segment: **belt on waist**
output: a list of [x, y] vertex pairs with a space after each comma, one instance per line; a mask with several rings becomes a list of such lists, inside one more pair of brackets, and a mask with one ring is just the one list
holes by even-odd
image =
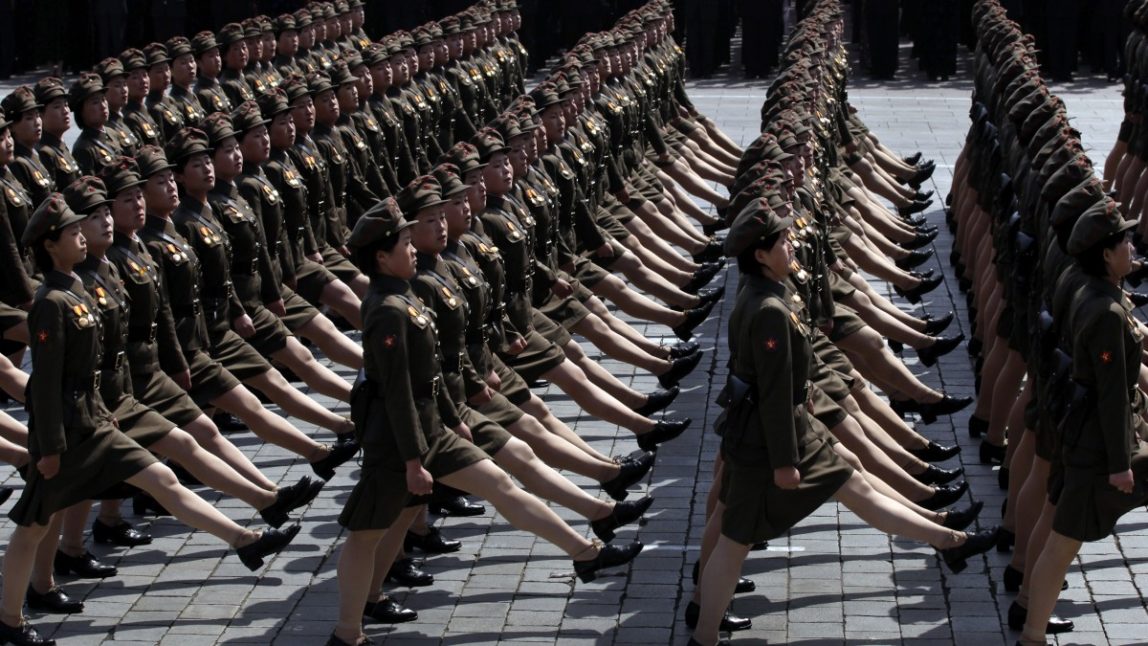
[[199, 302], [194, 302], [194, 303], [183, 305], [174, 305], [171, 307], [173, 315], [180, 318], [193, 317], [198, 315], [201, 311], [201, 307]]
[[448, 355], [443, 358], [441, 365], [443, 372], [457, 373], [461, 370], [462, 353], [452, 355]]
[[93, 373], [81, 376], [65, 376], [63, 379], [63, 386], [65, 390], [94, 392], [99, 389], [101, 382], [101, 374], [98, 370]]
[[427, 382], [412, 384], [412, 394], [415, 400], [426, 399], [432, 399], [438, 396], [441, 386], [441, 380], [438, 376]]
[[102, 361], [101, 366], [102, 371], [115, 373], [120, 371], [126, 362], [126, 355], [124, 351], [120, 351], [113, 354], [105, 354]]
[[129, 342], [146, 342], [151, 343], [155, 342], [157, 329], [157, 324], [153, 322], [148, 326], [138, 326], [129, 328], [128, 337]]

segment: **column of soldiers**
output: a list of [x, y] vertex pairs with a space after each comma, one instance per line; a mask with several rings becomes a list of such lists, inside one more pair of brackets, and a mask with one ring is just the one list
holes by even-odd
[[[146, 46], [99, 62], [71, 83], [48, 77], [0, 99], [0, 234], [4, 235], [0, 388], [30, 409], [28, 427], [0, 414], [0, 458], [20, 468], [28, 483], [11, 515], [19, 526], [5, 558], [0, 638], [19, 644], [50, 644], [22, 617], [23, 606], [39, 612], [81, 613], [84, 604], [62, 592], [54, 576], [109, 577], [117, 571], [84, 548], [92, 500], [100, 501], [91, 539], [120, 546], [147, 545], [152, 537], [123, 518], [121, 501], [130, 497], [136, 515], [172, 514], [229, 542], [252, 570], [295, 537], [289, 513], [310, 504], [336, 469], [365, 448], [363, 476], [340, 522], [352, 532], [339, 569], [344, 603], [334, 643], [365, 643], [360, 623], [411, 621], [417, 615], [381, 594], [383, 581], [426, 586], [434, 581], [402, 553], [458, 551], [427, 519], [427, 508], [461, 514], [483, 513], [459, 489], [488, 498], [513, 521], [566, 549], [583, 581], [637, 556], [642, 544], [607, 545], [618, 528], [639, 519], [653, 500], [626, 501], [627, 490], [650, 472], [657, 447], [687, 430], [689, 418], [654, 417], [671, 404], [704, 354], [690, 333], [705, 321], [724, 289], [706, 286], [724, 269], [717, 232], [727, 224], [693, 202], [699, 196], [726, 214], [732, 204], [709, 183], [733, 184], [742, 151], [692, 106], [684, 89], [684, 53], [673, 43], [671, 6], [659, 0], [631, 12], [610, 31], [584, 36], [543, 84], [524, 95], [525, 52], [514, 36], [520, 22], [514, 0], [492, 0], [445, 19], [373, 41], [362, 32], [363, 2], [338, 0]], [[553, 414], [529, 385], [554, 383], [591, 415], [633, 431], [639, 452], [616, 458], [598, 453]], [[305, 458], [318, 477], [279, 487], [221, 433], [212, 411], [225, 411], [260, 438]], [[316, 360], [299, 337], [342, 366], [364, 371], [365, 383], [403, 383], [405, 388], [376, 389], [353, 419], [334, 414], [300, 392], [298, 382], [343, 403], [362, 393]], [[205, 512], [180, 483], [210, 487], [248, 502], [272, 528], [255, 533]], [[586, 338], [608, 355], [656, 375], [661, 387], [645, 394], [625, 385], [584, 353], [572, 335]], [[372, 323], [392, 286], [411, 333], [412, 364], [389, 360], [399, 338]], [[410, 454], [435, 487], [422, 480], [376, 478], [379, 425], [399, 443], [384, 459]], [[564, 504], [586, 517], [599, 540], [588, 542], [482, 459], [488, 456], [538, 496]], [[934, 487], [901, 474], [907, 495], [939, 508], [961, 496], [962, 487]], [[902, 337], [926, 357], [944, 353], [954, 341], [923, 333], [944, 324], [919, 322]], [[401, 232], [418, 272], [397, 284], [382, 259]], [[665, 327], [681, 341], [667, 345], [640, 333], [612, 313], [613, 308]], [[263, 406], [259, 397], [334, 435], [319, 443]], [[392, 428], [380, 420], [403, 408], [405, 392], [412, 410], [437, 409], [431, 425], [411, 420]], [[555, 467], [590, 477], [614, 500], [605, 503], [573, 486]], [[905, 400], [932, 409], [951, 405], [939, 393], [908, 385]], [[904, 275], [903, 288], [921, 293], [928, 280]], [[904, 452], [913, 473], [932, 473], [929, 466]], [[80, 402], [90, 416], [61, 421]], [[20, 370], [24, 348], [31, 349], [31, 376]], [[362, 346], [337, 328], [364, 330]], [[62, 142], [73, 126], [81, 132], [72, 148]], [[425, 432], [409, 446], [399, 433]]]
[[[1061, 100], [1047, 88], [1033, 39], [1022, 31], [997, 0], [979, 0], [973, 8], [977, 42], [971, 128], [955, 168], [948, 220], [957, 237], [950, 260], [967, 295], [973, 334], [968, 350], [976, 360], [978, 398], [968, 429], [971, 438], [983, 436], [979, 460], [986, 465], [1000, 464], [999, 485], [1008, 491], [997, 550], [1013, 554], [1003, 574], [1005, 591], [1018, 595], [1007, 612], [1010, 629], [1023, 632], [1019, 644], [1044, 644], [1047, 634], [1071, 631], [1074, 623], [1052, 614], [1066, 571], [1084, 541], [1096, 541], [1111, 535], [1120, 516], [1145, 502], [1144, 360], [1145, 326], [1132, 314], [1148, 297], [1128, 290], [1126, 281], [1139, 285], [1145, 270], [1134, 249], [1143, 245], [1139, 227], [1139, 85], [1130, 78], [1126, 93], [1127, 118], [1121, 129], [1121, 142], [1103, 179], [1084, 149]], [[1144, 2], [1132, 2], [1127, 16], [1143, 26]], [[1130, 51], [1135, 51], [1143, 35], [1129, 38]]]
[[731, 375], [718, 403], [726, 409], [716, 428], [722, 438], [692, 599], [684, 619], [694, 630], [692, 644], [713, 645], [721, 632], [748, 629], [752, 620], [731, 614], [730, 597], [753, 589], [753, 583], [737, 575], [748, 552], [783, 533], [832, 496], [878, 529], [930, 543], [955, 573], [969, 556], [989, 550], [998, 540], [998, 528], [966, 533], [984, 503], [951, 509], [968, 491], [961, 468], [946, 469], [932, 463], [952, 459], [961, 449], [932, 442], [903, 420], [914, 412], [924, 425], [965, 408], [973, 401], [937, 392], [920, 382], [896, 354], [910, 346], [925, 366], [958, 347], [964, 336], [939, 337], [954, 317], [913, 316], [867, 284], [860, 271], [891, 281], [898, 296], [913, 304], [940, 284], [940, 278], [914, 269], [930, 260], [937, 229], [914, 215], [928, 207], [931, 193], [918, 190], [936, 166], [917, 155], [903, 159], [884, 146], [850, 105], [847, 92], [848, 59], [843, 41], [843, 9], [836, 0], [815, 1], [790, 37], [782, 56], [782, 68], [761, 110], [762, 132], [741, 157], [727, 215], [733, 222], [723, 247], [736, 260], [742, 279], [730, 323]]

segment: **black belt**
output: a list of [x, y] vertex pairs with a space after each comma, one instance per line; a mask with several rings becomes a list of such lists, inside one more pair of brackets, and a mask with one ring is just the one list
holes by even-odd
[[457, 353], [459, 354], [449, 355], [444, 357], [441, 365], [443, 372], [450, 373], [456, 373], [460, 372], [462, 360], [462, 353]]
[[258, 257], [253, 257], [249, 263], [233, 263], [231, 269], [234, 274], [249, 276], [255, 276], [258, 272]]
[[195, 302], [190, 304], [176, 306], [174, 305], [171, 307], [173, 315], [180, 318], [185, 318], [198, 316], [201, 311], [201, 306], [199, 302]]
[[129, 342], [141, 342], [154, 343], [156, 339], [157, 324], [153, 322], [149, 326], [143, 327], [130, 327], [128, 337]]
[[63, 380], [64, 389], [68, 390], [94, 392], [98, 391], [101, 383], [101, 373], [97, 371], [87, 375], [78, 377], [72, 376], [65, 376]]
[[437, 375], [432, 381], [415, 384], [412, 384], [412, 392], [414, 399], [418, 400], [427, 399], [435, 399], [439, 393], [441, 386], [441, 380]]
[[126, 355], [123, 350], [112, 355], [105, 354], [102, 363], [102, 370], [115, 373], [120, 371], [124, 365], [126, 360]]

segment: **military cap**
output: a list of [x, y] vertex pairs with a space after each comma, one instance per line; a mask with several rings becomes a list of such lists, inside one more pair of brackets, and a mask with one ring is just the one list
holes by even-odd
[[487, 164], [481, 161], [479, 152], [476, 146], [468, 142], [463, 141], [455, 144], [448, 152], [446, 156], [450, 162], [456, 165], [459, 169], [461, 174], [464, 178], [468, 173], [485, 168]]
[[126, 189], [141, 185], [146, 181], [141, 175], [138, 163], [132, 157], [120, 156], [113, 159], [111, 163], [101, 169], [98, 176], [105, 186], [108, 194], [114, 198]]
[[771, 209], [767, 200], [763, 198], [757, 198], [748, 204], [736, 217], [728, 233], [723, 246], [726, 257], [736, 257], [762, 240], [776, 233], [782, 232], [792, 224], [793, 220], [792, 216], [781, 218]]
[[260, 28], [261, 34], [275, 34], [276, 32], [275, 24], [272, 18], [267, 15], [261, 15], [254, 18]]
[[207, 30], [203, 30], [194, 35], [191, 41], [191, 47], [192, 51], [197, 58], [202, 55], [210, 51], [219, 47], [219, 43], [217, 42], [214, 34]]
[[416, 178], [403, 188], [396, 197], [398, 205], [412, 221], [419, 212], [445, 203], [442, 194], [442, 188], [438, 181], [431, 175], [424, 175]]
[[1092, 176], [1063, 195], [1056, 203], [1052, 209], [1049, 219], [1053, 229], [1057, 231], [1059, 236], [1064, 238], [1063, 242], [1067, 243], [1067, 238], [1079, 217], [1090, 208], [1106, 199], [1102, 184], [1098, 178]]
[[362, 60], [369, 68], [387, 62], [390, 55], [386, 47], [378, 43], [373, 43], [364, 50], [362, 56]]
[[288, 103], [293, 103], [299, 98], [310, 96], [310, 93], [307, 81], [302, 75], [296, 74], [292, 74], [283, 80], [280, 85], [280, 90], [285, 93]]
[[0, 106], [8, 117], [14, 119], [23, 113], [41, 108], [41, 104], [37, 102], [36, 97], [32, 90], [26, 86], [19, 86], [0, 101]]
[[320, 3], [317, 3], [317, 8], [320, 13], [313, 12], [313, 16], [317, 19], [321, 16], [324, 20], [330, 20], [336, 18], [337, 16], [334, 6], [329, 2], [324, 2]]
[[1082, 214], [1073, 227], [1067, 246], [1068, 253], [1074, 256], [1080, 255], [1111, 236], [1119, 234], [1138, 226], [1139, 220], [1125, 220], [1121, 214], [1114, 200], [1108, 199], [1091, 206]]
[[461, 12], [463, 13], [456, 14], [459, 20], [461, 33], [474, 30], [477, 26], [474, 15], [470, 12]]
[[222, 112], [217, 112], [210, 115], [203, 120], [202, 127], [203, 132], [207, 135], [208, 145], [213, 148], [217, 147], [224, 141], [229, 138], [238, 136], [230, 116]]
[[434, 44], [436, 39], [431, 31], [424, 27], [418, 27], [412, 34], [415, 46], [419, 48], [428, 45]]
[[9, 128], [12, 122], [7, 117], [4, 110], [0, 107], [0, 132], [2, 132], [6, 129]]
[[365, 63], [362, 55], [356, 50], [351, 50], [343, 55], [343, 61], [348, 69], [352, 71], [364, 65]]
[[778, 144], [782, 150], [789, 151], [797, 148], [801, 146], [801, 143], [796, 136], [789, 132], [787, 132], [778, 138]]
[[273, 23], [276, 34], [281, 34], [290, 31], [297, 31], [296, 17], [291, 13], [284, 13], [275, 18]]
[[[197, 55], [207, 51], [216, 46], [221, 46], [225, 47], [241, 41], [247, 37], [244, 28], [242, 24], [233, 22], [225, 25], [220, 29], [217, 41], [214, 38], [209, 44], [206, 40], [197, 46]], [[197, 39], [205, 32], [196, 35]]]
[[[357, 84], [358, 79], [350, 70], [347, 64], [343, 61], [339, 61], [331, 67], [330, 72], [329, 82], [331, 86], [338, 87], [350, 84]], [[313, 92], [314, 96], [325, 90], [323, 90], [321, 89]]]
[[141, 177], [145, 179], [149, 178], [158, 173], [165, 170], [173, 169], [174, 165], [169, 162], [162, 148], [154, 145], [145, 145], [138, 152], [135, 158], [138, 164]]
[[119, 59], [125, 71], [130, 72], [139, 69], [146, 69], [149, 65], [147, 57], [142, 50], [135, 48], [130, 48], [125, 50], [119, 55]]
[[520, 129], [518, 119], [508, 113], [504, 113], [492, 122], [492, 126], [496, 129], [504, 141], [508, 142], [515, 138], [528, 134]]
[[102, 180], [93, 176], [83, 176], [71, 183], [63, 192], [66, 203], [77, 214], [90, 214], [98, 207], [112, 202], [108, 195], [107, 190]]
[[349, 0], [348, 4], [351, 10], [357, 8], [365, 6], [364, 0]]
[[27, 223], [21, 239], [23, 246], [33, 246], [45, 237], [57, 231], [86, 219], [86, 215], [75, 213], [68, 205], [64, 197], [61, 193], [56, 192], [49, 195], [33, 213]]
[[[242, 25], [244, 38], [247, 39], [261, 38], [264, 31], [263, 27], [263, 23], [258, 17], [254, 17], [243, 20]], [[221, 33], [221, 42], [222, 40], [222, 31]]]
[[287, 112], [291, 110], [288, 93], [281, 88], [276, 88], [268, 92], [261, 93], [256, 99], [263, 118], [269, 121], [278, 115]]
[[73, 113], [79, 113], [85, 101], [89, 98], [96, 95], [102, 95], [106, 89], [99, 75], [89, 72], [83, 72], [76, 81], [73, 82], [69, 90], [68, 97], [68, 104]]
[[195, 53], [191, 41], [183, 36], [176, 36], [166, 40], [166, 47], [168, 54], [173, 60], [183, 55]]
[[33, 92], [36, 102], [45, 106], [55, 99], [67, 97], [67, 92], [62, 80], [56, 77], [45, 77], [38, 80], [33, 87]]
[[315, 97], [329, 90], [333, 90], [335, 86], [332, 83], [330, 77], [321, 72], [313, 72], [307, 75], [306, 80], [308, 94]]
[[559, 105], [566, 100], [560, 97], [556, 87], [551, 84], [541, 84], [530, 93], [531, 98], [533, 98], [538, 111], [542, 111], [554, 105]]
[[212, 151], [207, 134], [201, 129], [186, 127], [175, 133], [165, 146], [165, 152], [168, 159], [176, 164], [194, 155], [203, 153], [210, 154]]
[[469, 191], [470, 187], [461, 181], [462, 173], [458, 166], [448, 162], [444, 162], [437, 165], [432, 171], [433, 175], [440, 185], [443, 199], [448, 200]]
[[416, 223], [405, 219], [394, 198], [387, 197], [377, 203], [361, 215], [355, 224], [347, 240], [347, 246], [355, 248], [363, 248], [396, 235], [403, 230], [412, 226]]
[[444, 36], [456, 35], [462, 32], [461, 21], [457, 16], [448, 16], [439, 21], [439, 24], [443, 32]]
[[109, 57], [102, 60], [94, 66], [93, 71], [100, 76], [102, 81], [105, 86], [114, 78], [124, 76], [127, 74], [123, 65], [118, 58], [113, 57]]
[[147, 61], [148, 67], [163, 63], [170, 63], [171, 61], [167, 47], [161, 43], [155, 42], [144, 47], [144, 51]]
[[487, 127], [482, 129], [474, 136], [472, 140], [479, 153], [479, 159], [484, 163], [488, 162], [495, 155], [500, 153], [504, 154], [510, 152], [510, 147], [506, 145], [504, 140], [498, 132], [492, 128]]
[[312, 13], [306, 8], [300, 8], [294, 12], [293, 16], [296, 25], [296, 29], [300, 29], [309, 26], [313, 23]]
[[265, 118], [262, 113], [259, 105], [254, 100], [250, 100], [243, 103], [234, 110], [232, 114], [232, 122], [237, 135], [241, 136], [254, 129], [262, 125], [264, 126], [270, 123], [270, 118]]
[[342, 15], [350, 12], [350, 5], [344, 0], [335, 0], [334, 4], [334, 8], [337, 14]]

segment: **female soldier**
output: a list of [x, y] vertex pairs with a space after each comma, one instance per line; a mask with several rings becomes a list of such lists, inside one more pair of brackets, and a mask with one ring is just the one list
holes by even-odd
[[533, 532], [555, 544], [574, 559], [574, 570], [583, 581], [594, 580], [599, 569], [625, 564], [639, 553], [643, 545], [636, 541], [624, 547], [591, 542], [574, 532], [540, 501], [521, 490], [476, 447], [462, 439], [470, 433], [461, 423], [452, 432], [444, 426], [444, 417], [457, 423], [457, 411], [441, 384], [436, 334], [431, 312], [420, 305], [408, 283], [416, 274], [416, 260], [408, 229], [394, 201], [388, 198], [359, 219], [349, 239], [358, 267], [372, 278], [364, 308], [365, 379], [357, 396], [357, 429], [365, 449], [361, 475], [338, 521], [350, 531], [338, 564], [340, 599], [339, 622], [327, 645], [342, 646], [370, 643], [362, 633], [362, 618], [386, 609], [385, 619], [393, 621], [394, 604], [386, 600], [378, 607], [380, 585], [403, 538], [403, 532], [387, 530], [407, 527], [417, 510], [415, 497], [429, 494], [435, 479], [490, 500], [513, 525]]
[[741, 565], [752, 544], [780, 536], [832, 496], [875, 527], [932, 544], [952, 570], [961, 571], [970, 557], [990, 549], [996, 542], [997, 528], [973, 535], [934, 524], [880, 493], [831, 448], [827, 429], [812, 416], [807, 380], [813, 355], [806, 330], [783, 283], [795, 261], [786, 232], [793, 218], [779, 218], [761, 199], [738, 215], [725, 244], [727, 254], [738, 259], [744, 282], [730, 320], [731, 376], [728, 386], [728, 423], [722, 445], [724, 462], [720, 501], [710, 519], [721, 527], [713, 552], [701, 562], [701, 606], [692, 644], [709, 646], [716, 643], [721, 620], [738, 581]]
[[28, 470], [28, 483], [9, 517], [17, 523], [5, 555], [3, 596], [0, 600], [0, 640], [21, 645], [55, 643], [42, 638], [21, 615], [33, 563], [32, 555], [55, 513], [123, 481], [147, 491], [185, 522], [229, 542], [245, 565], [253, 570], [262, 565], [263, 558], [284, 548], [298, 534], [297, 524], [284, 531], [269, 529], [260, 533], [242, 528], [201, 498], [181, 486], [172, 472], [116, 428], [98, 393], [99, 382], [101, 321], [94, 313], [97, 306], [87, 295], [72, 269], [86, 258], [86, 245], [79, 226], [84, 217], [73, 213], [60, 194], [53, 194], [33, 214], [23, 240], [34, 252], [39, 267], [45, 275], [45, 285], [38, 291], [29, 316], [29, 329], [36, 331], [32, 352], [33, 370], [29, 385], [29, 451], [36, 468]]
[[57, 189], [52, 175], [45, 166], [37, 152], [43, 129], [41, 111], [42, 106], [38, 104], [33, 93], [28, 87], [21, 86], [5, 97], [0, 103], [6, 114], [12, 121], [12, 135], [15, 143], [14, 152], [15, 156], [11, 171], [30, 196], [32, 208], [41, 203], [49, 194]]
[[[140, 155], [148, 160], [145, 176], [144, 192], [148, 213], [133, 224], [142, 241], [154, 263], [153, 268], [160, 284], [166, 286], [164, 296], [170, 308], [178, 351], [164, 366], [164, 370], [186, 389], [196, 403], [220, 408], [239, 417], [261, 438], [283, 447], [308, 460], [316, 474], [325, 479], [332, 477], [335, 468], [350, 459], [358, 449], [354, 442], [343, 442], [333, 446], [319, 444], [296, 429], [281, 416], [271, 413], [225, 368], [206, 354], [210, 345], [203, 311], [200, 305], [198, 259], [194, 250], [178, 232], [169, 218], [179, 204], [172, 168], [161, 150], [145, 146]], [[137, 273], [152, 272], [135, 259]]]
[[[37, 282], [31, 277], [35, 272], [34, 266], [19, 240], [27, 221], [27, 194], [13, 176], [9, 167], [13, 159], [14, 144], [9, 121], [5, 118], [5, 111], [0, 109], [0, 199], [0, 269], [5, 277], [0, 286], [0, 354], [9, 355], [22, 350], [29, 340], [25, 311], [30, 305]], [[5, 358], [0, 360], [0, 384], [7, 393], [22, 393], [26, 379], [12, 362]]]
[[[1074, 342], [1072, 376], [1080, 395], [1071, 403], [1063, 427], [1060, 489], [1051, 531], [1031, 571], [1031, 580], [1023, 582], [1029, 600], [1021, 644], [1045, 644], [1045, 633], [1072, 629], [1051, 614], [1066, 572], [1084, 541], [1098, 541], [1110, 535], [1121, 515], [1148, 502], [1148, 447], [1142, 438], [1148, 431], [1143, 420], [1144, 399], [1138, 388], [1143, 338], [1131, 313], [1132, 305], [1120, 288], [1124, 278], [1131, 270], [1134, 252], [1130, 235], [1138, 220], [1124, 220], [1114, 201], [1108, 199], [1088, 209], [1073, 227], [1067, 248], [1087, 277], [1072, 299], [1068, 324]], [[1017, 613], [1010, 607], [1010, 618]]]

